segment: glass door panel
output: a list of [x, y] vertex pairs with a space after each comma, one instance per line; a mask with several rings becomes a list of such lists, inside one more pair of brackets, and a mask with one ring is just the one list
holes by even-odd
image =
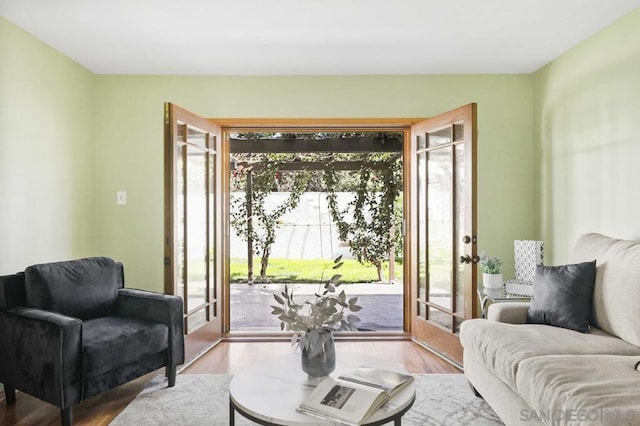
[[439, 145], [448, 144], [452, 141], [452, 126], [447, 126], [437, 130], [431, 131], [427, 133], [428, 145], [429, 149], [435, 147]]
[[[208, 187], [209, 198], [208, 199], [208, 222], [207, 226], [209, 239], [212, 243], [208, 248], [207, 255], [208, 266], [207, 267], [208, 279], [210, 283], [208, 290], [207, 300], [211, 302], [209, 306], [209, 315], [213, 318], [218, 316], [218, 310], [219, 306], [218, 302], [218, 287], [220, 287], [220, 282], [216, 279], [217, 273], [216, 264], [217, 266], [216, 233], [216, 228], [214, 218], [219, 217], [216, 207], [216, 185], [218, 180], [216, 173], [216, 156], [219, 154], [211, 152], [208, 156], [207, 167], [209, 176]], [[211, 140], [209, 146], [215, 146], [215, 141]]]
[[187, 226], [187, 279], [188, 283], [187, 290], [187, 311], [189, 314], [206, 303], [207, 277], [207, 248], [208, 244], [207, 231], [207, 185], [206, 152], [190, 143], [187, 147], [187, 191], [186, 196]]
[[427, 261], [429, 278], [428, 283], [429, 290], [428, 297], [429, 302], [452, 311], [452, 288], [451, 284], [453, 261], [452, 263], [453, 227], [452, 190], [452, 150], [450, 146], [445, 146], [428, 152], [427, 170], [428, 178], [427, 198], [428, 242], [428, 256]]
[[[467, 246], [464, 244], [465, 238], [465, 227], [464, 218], [466, 217], [465, 206], [465, 190], [467, 183], [465, 177], [466, 164], [465, 147], [463, 144], [456, 144], [454, 150], [454, 204], [456, 223], [455, 232], [456, 249], [453, 262], [456, 267], [455, 284], [454, 292], [455, 296], [453, 311], [459, 315], [464, 316], [465, 300], [465, 263], [458, 260], [466, 255]], [[456, 325], [454, 332], [459, 332], [459, 321]]]
[[[175, 148], [176, 170], [175, 168], [176, 178], [176, 190], [175, 192], [176, 206], [174, 214], [177, 226], [175, 228], [175, 270], [174, 274], [175, 290], [173, 293], [184, 298], [185, 292], [185, 261], [186, 257], [185, 248], [185, 210], [183, 207], [185, 203], [186, 173], [186, 144], [177, 144]], [[185, 128], [185, 126], [179, 126]]]
[[417, 296], [419, 301], [423, 303], [426, 299], [427, 279], [427, 225], [426, 221], [427, 217], [427, 206], [426, 187], [427, 187], [426, 168], [427, 154], [423, 152], [418, 154], [417, 166], [418, 170], [417, 179], [418, 200], [418, 228], [417, 237], [418, 281], [418, 291]]

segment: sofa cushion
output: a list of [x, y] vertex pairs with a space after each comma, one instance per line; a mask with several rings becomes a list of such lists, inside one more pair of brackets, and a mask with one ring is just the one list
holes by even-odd
[[620, 425], [640, 425], [640, 372], [634, 370], [635, 364], [640, 360], [639, 356], [587, 355], [557, 355], [531, 358], [521, 362], [516, 376], [516, 387], [519, 394], [537, 414], [540, 418], [547, 417], [547, 424], [570, 424], [593, 425], [611, 424]]
[[108, 258], [100, 257], [94, 257], [76, 260], [35, 265], [28, 267], [25, 271], [25, 284], [26, 302], [28, 307], [52, 311], [82, 319], [94, 318], [109, 314], [117, 297], [117, 290], [123, 287], [124, 283], [122, 264]]
[[516, 377], [521, 361], [543, 355], [580, 355], [595, 354], [640, 355], [640, 348], [608, 334], [596, 328], [592, 327], [589, 333], [582, 333], [563, 328], [534, 324], [507, 324], [489, 321], [482, 319], [473, 319], [463, 322], [461, 332], [461, 341], [465, 352], [469, 351], [485, 365], [488, 370], [492, 372], [515, 391], [516, 387]]
[[582, 262], [597, 259], [596, 277], [593, 296], [593, 313], [592, 323], [608, 333], [621, 338], [632, 344], [640, 346], [640, 242], [615, 239], [598, 234], [591, 233], [580, 236], [571, 255], [571, 262]]
[[596, 269], [595, 262], [582, 262], [584, 263], [558, 266], [538, 266], [535, 271], [532, 297], [527, 316], [527, 323], [544, 324], [566, 328], [584, 333], [588, 332], [591, 320], [592, 298]]
[[98, 318], [84, 321], [83, 326], [83, 374], [85, 378], [90, 378], [141, 359], [147, 356], [161, 352], [168, 348], [168, 329], [166, 325], [132, 318], [112, 316]]

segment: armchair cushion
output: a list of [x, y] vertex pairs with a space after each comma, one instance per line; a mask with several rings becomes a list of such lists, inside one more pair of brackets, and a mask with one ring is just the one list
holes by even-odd
[[165, 324], [151, 322], [146, 320], [114, 316], [108, 316], [84, 321], [83, 326], [83, 377], [88, 378], [93, 377], [168, 349], [168, 328]]
[[35, 265], [28, 267], [25, 271], [25, 289], [27, 306], [44, 310], [57, 312], [65, 315], [82, 319], [95, 318], [111, 314], [117, 295], [117, 290], [124, 286], [123, 271], [122, 264], [108, 258], [100, 257], [94, 257], [77, 260]]

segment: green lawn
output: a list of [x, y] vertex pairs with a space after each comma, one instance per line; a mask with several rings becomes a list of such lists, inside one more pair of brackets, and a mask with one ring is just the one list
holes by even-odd
[[[355, 260], [349, 259], [344, 259], [344, 265], [335, 272], [332, 268], [333, 264], [331, 260], [318, 259], [302, 260], [275, 258], [269, 260], [269, 266], [267, 272], [270, 282], [285, 283], [318, 282], [322, 279], [327, 280], [335, 273], [342, 274], [341, 283], [377, 282], [376, 268], [372, 266], [363, 266]], [[230, 272], [231, 282], [247, 282], [247, 264], [245, 259], [231, 258], [230, 263]], [[402, 264], [396, 262], [395, 273], [395, 279], [401, 282], [403, 274]], [[254, 258], [254, 273], [256, 282], [259, 282], [260, 258]], [[384, 278], [388, 281], [388, 265], [384, 265]], [[322, 275], [324, 270], [324, 278]]]

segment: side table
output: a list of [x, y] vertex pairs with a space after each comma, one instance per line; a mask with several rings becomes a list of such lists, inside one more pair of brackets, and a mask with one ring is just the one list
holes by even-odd
[[477, 291], [481, 309], [481, 314], [482, 318], [486, 318], [487, 305], [489, 301], [493, 303], [496, 303], [512, 301], [529, 301], [531, 298], [528, 296], [523, 296], [506, 293], [504, 287], [496, 289], [482, 288], [478, 288]]

